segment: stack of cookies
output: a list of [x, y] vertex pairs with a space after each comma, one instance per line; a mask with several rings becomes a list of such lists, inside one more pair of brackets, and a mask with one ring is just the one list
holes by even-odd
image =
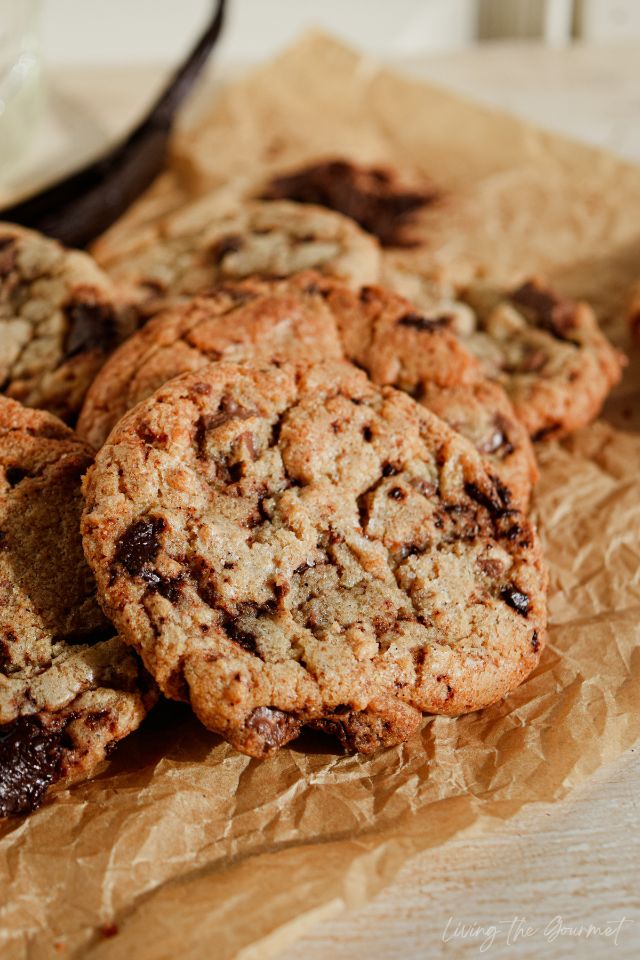
[[250, 757], [265, 758], [309, 727], [335, 737], [343, 749], [367, 754], [410, 738], [426, 714], [457, 715], [485, 707], [510, 693], [537, 665], [546, 637], [546, 572], [528, 506], [537, 475], [534, 442], [565, 435], [592, 420], [620, 375], [623, 360], [602, 335], [590, 307], [565, 300], [534, 277], [503, 291], [482, 283], [460, 291], [400, 269], [385, 251], [416, 243], [410, 218], [430, 192], [401, 184], [394, 174], [335, 161], [284, 174], [240, 203], [208, 195], [160, 222], [139, 226], [115, 248], [105, 239], [90, 257], [12, 225], [0, 225], [0, 334], [2, 338], [0, 430], [0, 815], [23, 813], [38, 805], [51, 787], [91, 775], [117, 741], [136, 728], [160, 695], [189, 703], [200, 721]]

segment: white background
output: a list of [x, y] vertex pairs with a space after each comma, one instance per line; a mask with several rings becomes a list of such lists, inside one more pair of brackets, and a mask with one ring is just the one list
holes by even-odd
[[[397, 59], [438, 51], [458, 49], [475, 41], [480, 10], [488, 37], [545, 37], [552, 42], [568, 41], [572, 26], [575, 35], [590, 41], [623, 41], [640, 37], [640, 0], [229, 0], [226, 31], [218, 56], [221, 61], [238, 63], [262, 61], [287, 45], [306, 28], [321, 27], [346, 39], [358, 48], [379, 57]], [[45, 53], [51, 64], [139, 64], [177, 62], [204, 23], [212, 8], [212, 0], [43, 0], [43, 32]], [[22, 3], [28, 0], [0, 0], [0, 12], [4, 3]]]
[[[471, 41], [475, 34], [475, 0], [229, 0], [226, 29], [219, 58], [235, 62], [263, 60], [289, 43], [306, 28], [323, 27], [375, 55], [401, 57], [431, 50], [453, 49]], [[45, 54], [50, 62], [56, 64], [118, 63], [125, 64], [178, 60], [205, 21], [212, 8], [212, 0], [44, 0], [43, 35]]]

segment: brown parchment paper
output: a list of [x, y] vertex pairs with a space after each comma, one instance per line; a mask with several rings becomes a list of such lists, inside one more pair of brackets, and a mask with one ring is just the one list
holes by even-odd
[[[63, 792], [29, 818], [0, 827], [0, 956], [11, 958], [87, 957], [93, 960], [270, 956], [317, 921], [364, 902], [390, 881], [407, 857], [468, 831], [486, 830], [530, 802], [557, 800], [640, 737], [640, 388], [636, 351], [622, 385], [600, 421], [565, 443], [540, 448], [541, 480], [534, 505], [551, 568], [549, 645], [535, 674], [506, 701], [464, 719], [429, 719], [415, 740], [367, 760], [334, 755], [331, 742], [311, 735], [262, 764], [234, 752], [199, 725], [182, 705], [165, 704], [116, 753], [105, 771], [93, 781]], [[542, 268], [569, 292], [592, 296], [613, 339], [630, 349], [619, 315], [629, 286], [640, 273], [640, 169], [384, 70], [326, 37], [312, 36], [218, 96], [211, 112], [177, 138], [171, 168], [106, 240], [113, 244], [132, 222], [152, 218], [194, 193], [216, 186], [241, 191], [269, 168], [320, 154], [346, 153], [365, 160], [386, 160], [430, 174], [444, 189], [441, 206], [425, 214], [433, 240], [418, 266], [463, 276], [482, 270], [501, 279]]]

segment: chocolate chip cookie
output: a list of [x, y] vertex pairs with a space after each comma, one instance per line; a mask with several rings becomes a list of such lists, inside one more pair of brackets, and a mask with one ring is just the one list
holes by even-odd
[[510, 290], [478, 282], [464, 290], [454, 291], [435, 277], [423, 277], [385, 259], [382, 275], [384, 283], [406, 296], [424, 313], [430, 315], [438, 311], [450, 317], [449, 328], [480, 361], [485, 375], [505, 387], [517, 415], [534, 440], [550, 436], [561, 437], [586, 425], [597, 416], [610, 390], [620, 379], [625, 359], [609, 342], [600, 329], [592, 309], [585, 302], [575, 302], [557, 293], [535, 277]]
[[252, 202], [230, 208], [214, 195], [197, 201], [158, 223], [133, 232], [128, 241], [116, 249], [96, 247], [94, 252], [102, 266], [145, 311], [154, 312], [166, 302], [199, 294], [225, 281], [242, 279], [251, 275], [278, 278], [312, 268], [356, 287], [377, 280], [380, 268], [380, 251], [377, 242], [349, 219], [329, 210], [284, 201], [269, 203]]
[[490, 704], [517, 686], [536, 665], [545, 639], [545, 573], [534, 529], [491, 476], [473, 447], [404, 393], [374, 384], [348, 363], [243, 365], [221, 362], [172, 380], [120, 420], [85, 478], [84, 547], [105, 610], [169, 697], [189, 701], [200, 720], [250, 756], [263, 757], [295, 737], [303, 724], [320, 725], [363, 751], [405, 737], [423, 712], [455, 715]]
[[0, 391], [29, 406], [44, 408], [69, 421], [77, 413], [87, 388], [108, 354], [134, 328], [133, 313], [117, 301], [112, 284], [87, 254], [63, 248], [58, 242], [12, 224], [0, 223]]
[[438, 193], [433, 184], [423, 180], [403, 181], [397, 172], [386, 166], [362, 166], [341, 158], [322, 161], [289, 171], [272, 178], [261, 193], [261, 199], [278, 200], [286, 199], [298, 202], [323, 206], [348, 216], [368, 232], [376, 236], [383, 246], [403, 247], [412, 246], [416, 241], [412, 229], [416, 212], [438, 198]]
[[93, 578], [83, 556], [79, 525], [82, 507], [81, 477], [92, 461], [88, 449], [61, 421], [45, 412], [28, 409], [7, 398], [0, 398], [0, 816], [26, 812], [38, 805], [51, 785], [89, 776], [113, 744], [138, 726], [153, 698], [150, 679], [146, 677], [135, 654], [124, 645], [97, 605]]
[[103, 444], [111, 429], [125, 412], [173, 377], [220, 359], [239, 361], [252, 358], [302, 360], [342, 359], [343, 353], [339, 334], [333, 314], [318, 291], [316, 273], [305, 273], [288, 280], [271, 282], [254, 279], [224, 286], [213, 292], [161, 312], [117, 350], [101, 371], [88, 392], [78, 423], [78, 433], [96, 449]]
[[556, 293], [538, 279], [532, 279], [505, 293], [489, 286], [477, 285], [467, 291], [465, 298], [474, 311], [476, 319], [474, 330], [463, 335], [463, 341], [481, 361], [486, 374], [504, 385], [519, 416], [535, 441], [551, 436], [560, 437], [590, 423], [598, 414], [611, 388], [620, 380], [625, 359], [609, 342], [599, 328], [594, 313], [586, 303], [577, 303]]
[[504, 385], [519, 417], [535, 440], [551, 436], [560, 437], [585, 426], [597, 416], [611, 388], [620, 380], [624, 358], [609, 342], [599, 328], [594, 313], [586, 303], [576, 303], [548, 288], [539, 279], [532, 279], [507, 292], [485, 285], [472, 286], [464, 296], [473, 309], [475, 318], [470, 328], [466, 323], [460, 332], [463, 342], [481, 361], [487, 376]]

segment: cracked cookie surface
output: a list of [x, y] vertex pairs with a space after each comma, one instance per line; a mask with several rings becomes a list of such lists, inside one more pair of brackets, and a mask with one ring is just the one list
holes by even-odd
[[394, 385], [414, 395], [474, 443], [513, 495], [514, 502], [525, 506], [537, 474], [531, 443], [502, 388], [481, 376], [478, 363], [439, 320], [420, 316], [404, 299], [378, 288], [367, 287], [358, 293], [308, 270], [287, 280], [274, 282], [251, 280], [231, 285], [184, 305], [177, 305], [157, 315], [113, 354], [88, 392], [78, 423], [78, 432], [97, 449], [124, 412], [148, 396], [170, 378], [222, 358], [232, 360], [276, 357], [292, 360], [340, 359], [345, 351], [379, 383]]
[[136, 656], [126, 647], [102, 613], [95, 597], [95, 583], [83, 555], [79, 521], [82, 512], [81, 477], [91, 463], [91, 452], [61, 421], [45, 412], [28, 409], [7, 398], [0, 398], [0, 816], [26, 812], [39, 804], [51, 784], [79, 779], [91, 774], [111, 745], [137, 727], [151, 701], [150, 684]]
[[538, 476], [534, 452], [527, 430], [520, 420], [503, 388], [485, 377], [477, 360], [450, 328], [471, 312], [464, 305], [447, 300], [436, 302], [427, 310], [419, 312], [403, 297], [381, 287], [364, 287], [357, 294], [323, 278], [318, 285], [339, 326], [347, 356], [366, 370], [375, 383], [394, 386], [408, 393], [443, 419], [476, 447], [504, 486], [508, 488], [516, 505], [525, 509]]
[[46, 409], [66, 420], [70, 420], [79, 408], [87, 388], [107, 356], [134, 327], [132, 311], [117, 302], [112, 283], [87, 254], [64, 248], [56, 241], [12, 224], [0, 223], [0, 391], [29, 406]]
[[104, 268], [145, 311], [154, 312], [166, 302], [199, 294], [225, 281], [242, 279], [251, 275], [274, 278], [285, 277], [305, 269], [314, 269], [357, 287], [378, 280], [380, 268], [380, 251], [377, 242], [346, 217], [323, 208], [287, 202], [252, 202], [232, 207], [221, 203], [215, 195], [197, 201], [159, 223], [135, 232], [115, 250], [96, 245], [95, 255]]
[[219, 362], [171, 381], [125, 416], [114, 429], [85, 479], [84, 547], [104, 608], [168, 696], [189, 701], [200, 720], [248, 754], [263, 757], [295, 737], [304, 723], [322, 727], [356, 749], [367, 750], [405, 738], [425, 712], [455, 715], [490, 704], [517, 686], [536, 665], [545, 639], [545, 574], [535, 533], [527, 519], [511, 505], [473, 447], [404, 393], [375, 385], [348, 363], [253, 366]]
[[275, 358], [307, 361], [343, 358], [343, 352], [335, 319], [314, 285], [315, 273], [288, 281], [268, 282], [253, 279], [233, 284], [161, 312], [117, 350], [99, 374], [88, 392], [78, 423], [78, 433], [96, 449], [103, 444], [111, 429], [125, 412], [173, 377], [221, 359], [236, 361]]

